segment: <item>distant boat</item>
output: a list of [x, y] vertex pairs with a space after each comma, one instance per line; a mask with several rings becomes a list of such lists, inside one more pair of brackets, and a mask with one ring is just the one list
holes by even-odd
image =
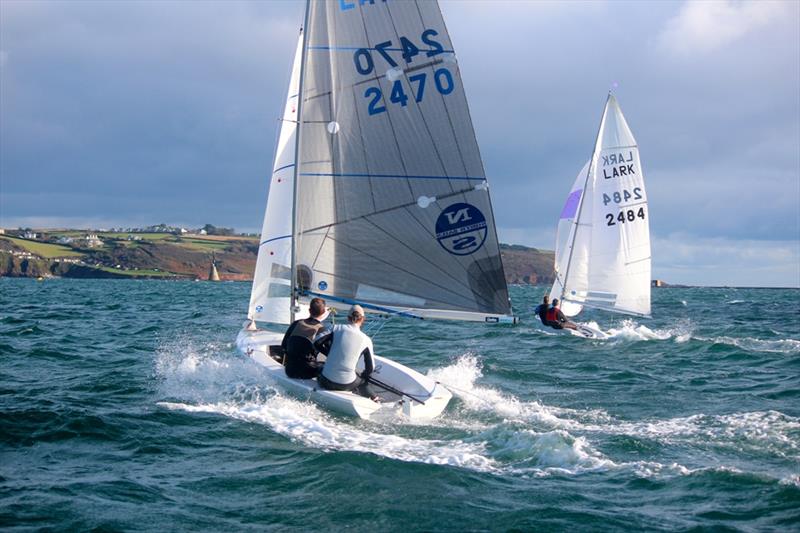
[[[558, 226], [555, 260], [555, 280], [549, 297], [560, 299], [562, 312], [569, 317], [577, 316], [585, 307], [638, 316], [650, 317], [651, 258], [648, 205], [637, 143], [630, 130], [615, 97], [610, 92], [605, 106], [591, 159], [584, 166], [576, 178], [561, 214]], [[604, 333], [580, 324], [580, 334], [591, 337], [603, 337]]]
[[215, 263], [215, 259], [212, 259], [212, 260], [208, 276], [208, 281], [220, 281], [220, 277]]
[[314, 380], [287, 379], [279, 360], [283, 330], [256, 329], [256, 321], [285, 325], [307, 314], [307, 301], [318, 296], [342, 310], [357, 302], [370, 313], [409, 317], [464, 320], [494, 323], [514, 322], [500, 255], [489, 192], [453, 48], [438, 5], [436, 1], [373, 2], [307, 2], [305, 32], [300, 34], [278, 141], [246, 325], [237, 338], [237, 347], [264, 366], [283, 388], [342, 413], [366, 418], [383, 413], [401, 413], [416, 420], [439, 415], [449, 402], [452, 393], [432, 379], [388, 359], [377, 356], [375, 377], [390, 386], [381, 390], [382, 404], [354, 394], [320, 389]]

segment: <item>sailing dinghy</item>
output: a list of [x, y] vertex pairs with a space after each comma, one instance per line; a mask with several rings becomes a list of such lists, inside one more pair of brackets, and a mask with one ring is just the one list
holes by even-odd
[[[555, 280], [549, 296], [560, 300], [562, 312], [568, 317], [575, 317], [586, 307], [637, 316], [650, 317], [651, 260], [648, 206], [637, 144], [614, 96], [609, 93], [591, 158], [578, 174], [560, 216], [557, 233], [555, 261]], [[605, 338], [606, 334], [590, 325], [578, 324], [578, 330], [564, 330], [590, 338]]]
[[288, 391], [338, 412], [363, 418], [400, 413], [412, 419], [433, 418], [447, 406], [452, 394], [439, 383], [398, 363], [377, 355], [374, 377], [387, 386], [375, 387], [383, 401], [379, 403], [352, 393], [322, 390], [314, 380], [289, 379], [284, 373], [279, 347], [286, 325], [307, 315], [307, 302], [314, 297], [324, 298], [329, 305], [345, 310], [357, 302], [370, 313], [419, 319], [449, 319], [496, 323], [517, 321], [512, 315], [487, 183], [455, 55], [437, 1], [373, 2], [343, 1], [309, 1], [296, 53], [278, 140], [247, 320], [237, 339], [237, 347], [269, 370], [276, 383]]

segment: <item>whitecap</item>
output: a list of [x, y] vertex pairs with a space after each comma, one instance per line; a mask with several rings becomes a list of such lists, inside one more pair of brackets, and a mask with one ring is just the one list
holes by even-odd
[[454, 466], [484, 472], [496, 471], [498, 467], [494, 460], [486, 455], [484, 443], [469, 443], [457, 440], [414, 439], [392, 434], [385, 434], [363, 430], [335, 419], [310, 402], [302, 402], [278, 394], [270, 398], [268, 402], [253, 402], [239, 403], [228, 401], [195, 405], [178, 402], [159, 402], [160, 406], [173, 410], [183, 410], [188, 412], [213, 413], [248, 422], [262, 424], [293, 441], [325, 451], [341, 451], [371, 454], [401, 461]]
[[724, 336], [712, 337], [714, 338], [702, 337], [694, 337], [698, 340], [718, 344], [724, 344], [737, 347], [747, 351], [756, 352], [781, 353], [795, 353], [800, 352], [800, 340], [790, 339], [783, 339], [767, 340], [747, 337], [743, 338], [739, 338]]

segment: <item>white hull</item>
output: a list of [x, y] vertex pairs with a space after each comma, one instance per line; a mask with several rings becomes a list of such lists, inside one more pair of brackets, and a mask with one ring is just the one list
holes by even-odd
[[452, 395], [445, 387], [431, 379], [403, 365], [379, 356], [374, 356], [375, 365], [374, 378], [419, 400], [417, 401], [407, 396], [400, 397], [375, 385], [370, 385], [381, 397], [383, 401], [379, 403], [350, 392], [325, 390], [320, 388], [315, 379], [293, 379], [286, 376], [283, 366], [270, 355], [270, 346], [280, 345], [283, 334], [266, 330], [251, 331], [243, 329], [237, 336], [236, 343], [238, 349], [264, 367], [278, 386], [295, 397], [311, 400], [327, 409], [343, 414], [365, 419], [401, 416], [415, 421], [431, 419], [439, 415], [446, 407]]
[[574, 330], [565, 329], [564, 331], [568, 332], [573, 335], [576, 336], [593, 339], [605, 339], [609, 337], [609, 335], [602, 331], [596, 328], [583, 324], [576, 324], [578, 329]]
[[577, 329], [574, 330], [566, 328], [560, 329], [551, 328], [548, 326], [542, 326], [549, 332], [554, 332], [557, 334], [563, 334], [592, 339], [605, 339], [609, 338], [609, 335], [598, 328], [586, 324], [576, 323]]

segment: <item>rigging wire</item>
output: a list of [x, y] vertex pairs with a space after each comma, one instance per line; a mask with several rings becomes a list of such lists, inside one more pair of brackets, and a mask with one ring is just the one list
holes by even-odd
[[378, 335], [385, 325], [392, 317], [387, 317], [385, 318], [380, 318], [376, 321], [372, 321], [367, 327], [365, 333], [369, 335], [373, 339]]

